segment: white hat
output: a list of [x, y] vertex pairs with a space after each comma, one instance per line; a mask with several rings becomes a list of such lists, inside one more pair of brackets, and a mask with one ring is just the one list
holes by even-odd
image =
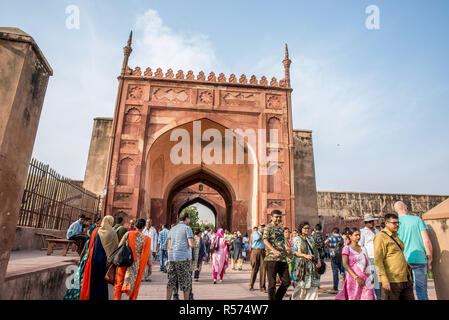
[[372, 221], [376, 221], [380, 219], [374, 217], [373, 215], [369, 214], [365, 214], [364, 217], [364, 222]]

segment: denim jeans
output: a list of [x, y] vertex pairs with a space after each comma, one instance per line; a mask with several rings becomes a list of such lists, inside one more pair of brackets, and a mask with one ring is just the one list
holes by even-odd
[[335, 261], [331, 260], [331, 265], [333, 276], [333, 290], [338, 290], [339, 276], [340, 270], [338, 265], [333, 262]]
[[163, 268], [164, 266], [167, 262], [168, 257], [167, 256], [167, 250], [160, 250], [160, 271], [161, 271], [165, 270]]
[[412, 268], [412, 275], [415, 286], [416, 293], [418, 300], [428, 300], [427, 285], [427, 271], [428, 273], [427, 263], [423, 264], [409, 264]]

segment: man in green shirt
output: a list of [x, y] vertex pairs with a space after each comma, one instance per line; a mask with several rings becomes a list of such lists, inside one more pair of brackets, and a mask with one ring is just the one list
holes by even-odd
[[397, 215], [388, 213], [385, 217], [385, 228], [374, 237], [374, 262], [377, 269], [378, 278], [381, 283], [381, 300], [414, 300], [413, 283], [407, 262], [404, 255], [404, 244], [399, 238], [397, 234], [399, 227], [399, 220]]
[[[282, 218], [282, 212], [279, 210], [273, 210], [271, 213], [271, 223], [266, 226], [264, 230], [263, 237], [266, 250], [265, 260], [265, 266], [268, 283], [268, 292], [269, 300], [282, 300], [289, 286], [291, 281], [286, 260], [287, 257], [292, 257], [291, 250], [285, 243], [284, 234], [284, 230], [280, 225]], [[281, 285], [276, 292], [276, 277], [278, 274], [281, 281]]]
[[113, 228], [113, 229], [117, 234], [118, 239], [119, 243], [124, 235], [125, 234], [128, 232], [127, 228], [123, 226], [123, 219], [122, 217], [118, 217], [116, 220], [116, 224]]

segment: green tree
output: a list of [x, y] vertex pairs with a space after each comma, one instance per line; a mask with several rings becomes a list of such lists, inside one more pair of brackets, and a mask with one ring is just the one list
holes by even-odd
[[189, 226], [193, 229], [195, 229], [200, 228], [199, 219], [197, 208], [193, 206], [189, 206], [183, 210], [183, 212], [187, 212], [189, 214], [190, 220], [190, 224]]

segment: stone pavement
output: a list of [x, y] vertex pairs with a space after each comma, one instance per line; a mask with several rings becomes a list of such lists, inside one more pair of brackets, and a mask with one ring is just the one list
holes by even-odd
[[[193, 291], [195, 300], [267, 300], [268, 294], [259, 291], [258, 278], [256, 281], [254, 291], [249, 291], [249, 282], [251, 267], [249, 262], [243, 264], [243, 270], [239, 271], [228, 268], [223, 279], [223, 283], [213, 284], [212, 269], [211, 264], [204, 265], [201, 272], [199, 282], [193, 282]], [[152, 282], [142, 282], [138, 299], [141, 300], [165, 300], [167, 279], [167, 275], [159, 271], [159, 266], [158, 261], [155, 261], [153, 267], [153, 274], [151, 277]], [[327, 261], [326, 273], [321, 277], [321, 287], [327, 290], [332, 288], [332, 272], [329, 261]], [[433, 280], [429, 280], [428, 286], [429, 300], [436, 300]], [[333, 300], [335, 295], [324, 293], [319, 293], [319, 300]], [[291, 285], [287, 292], [287, 296], [293, 294], [293, 288]], [[179, 298], [182, 299], [182, 294]]]
[[46, 255], [46, 251], [37, 250], [23, 251], [15, 251], [11, 252], [10, 260], [7, 267], [6, 278], [17, 277], [26, 274], [44, 271], [45, 270], [55, 268], [55, 267], [68, 265], [75, 261], [79, 261], [79, 255], [75, 252], [69, 251], [66, 256], [62, 256], [62, 249], [55, 249], [52, 255], [48, 256]]

